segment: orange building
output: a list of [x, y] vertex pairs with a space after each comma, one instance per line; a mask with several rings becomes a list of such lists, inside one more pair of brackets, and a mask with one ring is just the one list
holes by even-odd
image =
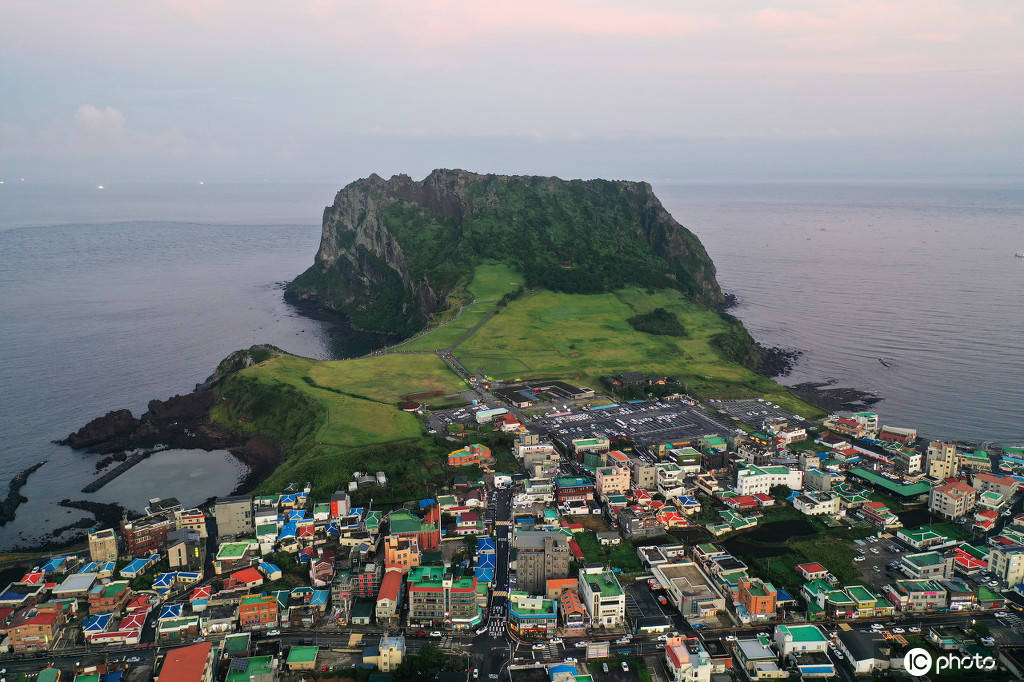
[[448, 454], [448, 460], [449, 466], [456, 467], [475, 465], [491, 462], [492, 456], [490, 448], [481, 444], [470, 444]]
[[214, 663], [212, 645], [209, 641], [189, 646], [174, 648], [167, 651], [163, 665], [157, 678], [157, 682], [209, 682], [213, 679]]
[[775, 614], [777, 605], [777, 589], [770, 583], [766, 583], [757, 578], [746, 580], [740, 580], [739, 585], [739, 601], [752, 617], [764, 618]]
[[63, 621], [63, 614], [59, 611], [39, 611], [30, 607], [18, 613], [7, 633], [9, 638], [11, 648], [15, 652], [44, 651], [50, 648]]
[[275, 627], [278, 623], [278, 615], [279, 607], [276, 597], [272, 595], [255, 594], [243, 597], [238, 607], [239, 627], [243, 630], [255, 630]]
[[385, 568], [398, 568], [403, 575], [410, 567], [420, 566], [421, 556], [417, 539], [412, 537], [404, 537], [397, 535], [389, 535], [385, 541]]

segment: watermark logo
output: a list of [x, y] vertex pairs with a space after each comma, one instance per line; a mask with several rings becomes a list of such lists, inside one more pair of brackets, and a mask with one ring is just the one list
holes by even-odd
[[917, 676], [923, 675], [931, 671], [933, 660], [931, 654], [926, 650], [920, 647], [916, 647], [909, 650], [904, 657], [904, 667], [909, 674]]
[[919, 676], [932, 672], [933, 664], [935, 673], [940, 674], [948, 670], [977, 670], [988, 671], [995, 670], [997, 666], [995, 659], [990, 656], [982, 656], [978, 654], [971, 656], [955, 656], [951, 654], [943, 654], [934, 659], [928, 651], [917, 646], [908, 651], [904, 657], [904, 669], [913, 676]]

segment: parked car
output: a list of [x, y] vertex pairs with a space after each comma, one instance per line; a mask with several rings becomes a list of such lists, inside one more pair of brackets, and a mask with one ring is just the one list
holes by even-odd
[[278, 629], [272, 629], [265, 632], [266, 636], [270, 637], [279, 636], [281, 635], [281, 631]]
[[863, 555], [858, 555], [853, 558], [853, 561], [858, 562], [862, 562], [867, 558]]
[[546, 644], [537, 643], [532, 646], [533, 651], [534, 650], [541, 650], [546, 648]]
[[981, 637], [980, 640], [981, 643], [986, 646], [991, 646], [995, 645], [995, 639], [989, 635], [985, 637]]
[[479, 669], [477, 668], [473, 668], [472, 675], [473, 679], [478, 679], [479, 677]]
[[906, 629], [911, 633], [920, 633], [922, 629], [918, 626], [910, 626]]
[[424, 637], [428, 634], [427, 633], [426, 631], [421, 629], [422, 630], [417, 630], [411, 633], [413, 635], [411, 636], [420, 637]]
[[629, 672], [629, 668], [628, 664], [624, 661], [622, 662], [621, 663], [621, 667], [624, 672]]
[[602, 663], [602, 669], [604, 673], [608, 673], [609, 672], [609, 668], [607, 663], [605, 662], [606, 663]]
[[432, 638], [438, 638], [442, 637], [442, 632], [440, 631], [435, 631], [437, 630], [429, 632], [429, 636]]
[[902, 634], [906, 631], [903, 628], [899, 627], [896, 627], [891, 629], [894, 634]]

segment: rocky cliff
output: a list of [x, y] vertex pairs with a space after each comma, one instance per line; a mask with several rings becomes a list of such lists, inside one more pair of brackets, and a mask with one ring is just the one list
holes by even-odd
[[386, 180], [374, 174], [344, 187], [324, 213], [322, 239], [313, 266], [291, 283], [285, 292], [289, 300], [346, 315], [359, 329], [405, 335], [416, 331], [471, 279], [474, 266], [485, 258], [505, 261], [523, 273], [526, 285], [576, 293], [596, 293], [625, 286], [674, 287], [708, 306], [719, 307], [725, 302], [711, 261], [697, 237], [676, 222], [664, 208], [647, 182], [562, 180], [554, 177], [482, 175], [459, 170], [436, 170], [419, 182], [401, 174]]

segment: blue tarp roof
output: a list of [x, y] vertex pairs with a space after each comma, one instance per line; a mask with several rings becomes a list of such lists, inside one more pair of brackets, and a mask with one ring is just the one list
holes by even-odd
[[162, 588], [169, 589], [177, 577], [177, 572], [170, 572], [168, 573], [162, 573], [156, 576], [153, 585], [154, 589], [158, 589]]
[[160, 556], [156, 554], [147, 557], [134, 559], [127, 565], [120, 570], [121, 575], [125, 575], [129, 573], [138, 573], [144, 570], [151, 564], [159, 561]]
[[429, 507], [436, 503], [433, 498], [427, 498], [419, 500], [419, 505], [421, 509]]
[[495, 541], [492, 537], [485, 536], [483, 537], [477, 537], [476, 553], [487, 552], [494, 552], [496, 548]]
[[475, 556], [477, 566], [483, 568], [493, 568], [496, 566], [495, 555], [488, 553]]
[[59, 557], [54, 557], [48, 560], [43, 566], [41, 570], [45, 573], [54, 572], [60, 569], [60, 568], [69, 557], [64, 556]]
[[787, 495], [786, 500], [791, 502], [796, 498], [803, 493], [800, 491], [794, 491]]
[[779, 588], [777, 591], [777, 603], [791, 603], [796, 601], [791, 594], [785, 589]]
[[326, 605], [330, 594], [329, 590], [315, 590], [310, 602], [313, 605]]
[[178, 603], [173, 603], [171, 604], [166, 604], [161, 607], [160, 613], [158, 618], [161, 619], [177, 618], [181, 616], [182, 612], [182, 604]]
[[494, 568], [488, 568], [477, 566], [474, 572], [477, 582], [484, 583], [491, 583], [494, 579]]
[[91, 615], [84, 620], [82, 627], [84, 632], [100, 632], [105, 631], [112, 617], [110, 613]]
[[337, 524], [332, 522], [327, 524], [325, 528], [327, 534], [336, 537], [340, 536], [340, 530]]
[[106, 673], [103, 678], [103, 682], [120, 682], [123, 678], [123, 673], [119, 671], [120, 672], [114, 672]]
[[290, 521], [285, 524], [279, 532], [278, 536], [279, 540], [287, 537], [295, 537], [297, 533], [297, 525], [295, 521]]
[[269, 575], [269, 574], [281, 572], [280, 568], [274, 564], [265, 561], [261, 562], [259, 566], [260, 570]]
[[306, 511], [302, 509], [298, 509], [294, 510], [290, 510], [286, 513], [289, 520], [299, 520], [305, 518]]
[[187, 581], [194, 581], [200, 579], [200, 574], [197, 572], [178, 572], [176, 577], [180, 580]]
[[76, 571], [76, 574], [82, 574], [96, 572], [98, 571], [101, 565], [99, 562], [90, 562], [86, 563]]

